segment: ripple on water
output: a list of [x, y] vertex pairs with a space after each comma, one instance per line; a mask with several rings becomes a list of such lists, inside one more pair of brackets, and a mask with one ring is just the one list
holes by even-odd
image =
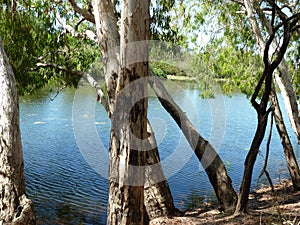
[[[38, 224], [44, 225], [89, 224], [97, 225], [105, 224], [108, 185], [107, 180], [95, 172], [84, 160], [76, 144], [71, 123], [73, 98], [75, 90], [67, 89], [58, 95], [54, 101], [49, 101], [47, 93], [39, 93], [33, 96], [25, 96], [20, 99], [21, 126], [25, 166], [26, 189], [35, 206]], [[250, 146], [256, 124], [256, 116], [249, 105], [249, 101], [243, 95], [233, 95], [231, 99], [224, 96], [226, 111], [225, 132], [220, 150], [221, 156], [227, 167], [236, 189], [238, 189], [242, 174], [243, 162], [247, 153], [246, 147]], [[168, 177], [168, 181], [177, 207], [182, 208], [189, 197], [196, 195], [203, 195], [212, 196], [212, 188], [206, 175], [198, 160], [193, 154], [188, 161], [180, 154], [172, 159], [170, 168], [177, 168], [177, 163], [185, 159], [185, 164], [180, 170]], [[154, 128], [155, 135], [163, 135], [160, 137], [159, 149], [162, 160], [166, 160], [178, 145], [178, 141], [182, 135], [176, 124], [163, 109], [157, 99], [149, 97], [149, 119], [156, 117], [160, 118]], [[205, 138], [210, 137], [212, 119], [209, 101], [199, 98], [199, 90], [186, 88], [186, 94], [190, 96], [198, 112], [200, 124], [197, 128]], [[277, 133], [273, 132], [269, 170], [276, 181], [287, 176], [282, 148]], [[109, 136], [110, 122], [103, 108], [97, 105], [96, 110], [95, 124], [102, 142], [107, 148], [109, 144]], [[254, 173], [254, 181], [260, 171], [263, 159], [259, 157]], [[189, 112], [189, 104], [185, 104], [184, 111]], [[180, 150], [192, 151], [188, 144], [185, 148]], [[265, 141], [262, 146], [261, 152], [263, 156], [265, 147]], [[298, 148], [296, 154], [300, 157], [300, 148]], [[91, 117], [83, 113], [83, 117]], [[272, 167], [275, 162], [276, 168]]]

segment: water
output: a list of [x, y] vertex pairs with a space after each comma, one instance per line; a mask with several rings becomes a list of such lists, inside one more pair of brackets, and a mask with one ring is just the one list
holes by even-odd
[[[20, 99], [21, 127], [25, 165], [25, 170], [27, 193], [34, 203], [38, 224], [75, 224], [91, 224], [96, 225], [105, 224], [108, 185], [105, 172], [100, 175], [85, 161], [83, 152], [77, 145], [73, 130], [74, 121], [72, 117], [75, 89], [66, 89], [57, 96], [54, 101], [50, 101], [49, 94], [45, 91], [32, 96], [25, 96]], [[248, 151], [256, 128], [256, 114], [246, 97], [240, 94], [234, 94], [230, 97], [219, 95], [213, 100], [199, 98], [199, 91], [193, 84], [183, 83], [177, 84], [171, 83], [167, 85], [170, 92], [192, 121], [203, 136], [211, 141], [223, 160], [233, 181], [234, 188], [238, 191], [243, 170], [243, 162]], [[178, 127], [156, 98], [149, 97], [149, 117], [156, 135], [164, 170], [170, 186], [176, 206], [182, 209], [187, 205], [190, 197], [199, 195], [204, 196], [208, 199], [214, 199], [213, 191], [205, 172], [194, 155]], [[289, 176], [288, 174], [281, 144], [274, 125], [268, 170], [275, 183]], [[109, 136], [110, 122], [102, 106], [96, 104], [95, 109], [94, 125], [98, 133], [98, 137], [106, 151], [101, 159], [105, 161], [109, 144]], [[259, 182], [257, 178], [261, 170], [264, 159], [266, 141], [263, 142], [254, 171], [252, 188], [267, 182], [264, 176]], [[84, 86], [81, 94], [83, 110], [90, 99], [95, 99], [94, 90]], [[288, 126], [291, 138], [294, 144], [296, 156], [300, 159], [300, 149], [289, 126]], [[91, 116], [82, 114], [82, 120]], [[91, 137], [87, 136], [85, 141], [90, 142]], [[83, 131], [88, 128], [82, 126]]]

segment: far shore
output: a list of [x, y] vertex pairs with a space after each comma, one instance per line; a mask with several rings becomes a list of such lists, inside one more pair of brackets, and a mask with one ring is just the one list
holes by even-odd
[[174, 81], [193, 81], [193, 82], [197, 80], [193, 77], [188, 76], [174, 75], [167, 75], [167, 79]]

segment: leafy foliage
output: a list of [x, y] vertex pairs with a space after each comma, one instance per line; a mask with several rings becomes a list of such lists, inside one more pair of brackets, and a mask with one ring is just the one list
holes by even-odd
[[[258, 47], [252, 34], [248, 20], [243, 11], [243, 5], [235, 1], [200, 1], [192, 0], [184, 1], [168, 0], [158, 1], [152, 1], [150, 10], [152, 16], [151, 31], [154, 39], [170, 41], [170, 44], [165, 43], [152, 49], [156, 56], [164, 55], [164, 58], [156, 57], [150, 65], [157, 76], [165, 77], [169, 74], [184, 75], [193, 75], [197, 78], [204, 95], [211, 97], [215, 80], [222, 81], [223, 92], [230, 93], [236, 86], [244, 93], [250, 95], [262, 69], [261, 59], [258, 55]], [[4, 46], [12, 64], [21, 93], [31, 92], [46, 85], [76, 85], [80, 77], [60, 71], [54, 68], [37, 68], [36, 63], [41, 62], [60, 65], [70, 69], [84, 71], [88, 69], [99, 55], [98, 49], [95, 43], [86, 39], [75, 38], [68, 34], [57, 20], [77, 28], [78, 33], [87, 29], [94, 31], [94, 24], [85, 21], [78, 23], [83, 18], [73, 11], [72, 7], [66, 2], [56, 3], [49, 1], [26, 1], [20, 0], [15, 7], [12, 0], [1, 0], [0, 19], [4, 22], [0, 24], [0, 35], [3, 39]], [[297, 97], [300, 93], [299, 82], [299, 43], [296, 36], [291, 49], [288, 54], [290, 68]], [[75, 1], [87, 11], [89, 5], [84, 1]], [[119, 1], [116, 1], [116, 16], [119, 16]], [[184, 58], [188, 54], [192, 61], [186, 62]], [[179, 65], [180, 61], [190, 68], [183, 68]], [[189, 49], [187, 53], [181, 49]]]
[[[173, 21], [173, 26], [181, 26], [180, 34], [185, 35], [185, 46], [193, 49], [193, 64], [192, 62], [193, 73], [199, 82], [199, 86], [204, 92], [204, 96], [213, 96], [212, 91], [216, 80], [221, 82], [224, 93], [230, 94], [237, 87], [244, 93], [249, 96], [253, 93], [254, 87], [258, 81], [259, 76], [262, 72], [263, 66], [262, 60], [259, 54], [259, 48], [252, 32], [250, 23], [245, 11], [243, 1], [234, 1], [230, 0], [222, 1], [192, 1], [180, 1], [175, 5]], [[290, 65], [290, 70], [294, 71], [292, 76], [295, 89], [299, 97], [299, 83], [298, 79], [299, 61], [299, 34], [298, 37], [293, 37], [289, 53], [287, 56]], [[260, 20], [259, 26], [259, 27], [265, 38], [269, 37]], [[254, 0], [254, 7], [260, 7], [259, 3]], [[259, 2], [267, 7], [266, 1]], [[266, 18], [270, 20], [270, 15], [266, 14]], [[283, 4], [282, 1], [277, 1], [277, 4]], [[259, 21], [259, 16], [255, 15]], [[278, 38], [280, 41], [280, 34]]]
[[37, 76], [34, 74], [30, 73], [30, 68], [35, 67], [35, 62], [45, 48], [47, 43], [48, 45], [54, 44], [48, 39], [53, 34], [45, 29], [43, 23], [47, 26], [51, 23], [48, 17], [38, 11], [35, 14], [43, 17], [44, 23], [38, 22], [33, 14], [28, 14], [27, 11], [32, 11], [28, 5], [21, 9], [17, 8], [13, 9], [11, 7], [12, 2], [6, 0], [2, 5], [0, 16], [3, 23], [0, 24], [0, 35], [3, 39], [3, 44], [11, 63], [18, 83], [18, 86], [21, 92], [30, 91], [33, 89], [41, 87], [47, 81], [41, 76]]
[[156, 75], [163, 78], [167, 78], [167, 75], [174, 75], [183, 76], [187, 76], [186, 72], [175, 66], [166, 62], [161, 61], [157, 61], [155, 62], [151, 62], [150, 65], [155, 75]]
[[172, 43], [176, 43], [181, 42], [181, 41], [183, 37], [179, 33], [179, 27], [177, 27], [171, 26], [172, 17], [170, 11], [170, 9], [174, 6], [175, 2], [175, 0], [155, 0], [151, 2], [150, 10], [151, 14], [151, 23], [150, 27], [152, 35], [152, 39], [157, 40], [161, 40], [166, 41]]
[[1, 9], [0, 18], [3, 23], [0, 24], [0, 35], [3, 39], [3, 44], [9, 58], [15, 74], [20, 94], [33, 92], [47, 85], [64, 86], [76, 86], [80, 77], [52, 68], [38, 68], [36, 63], [43, 62], [50, 64], [62, 65], [73, 70], [86, 70], [99, 54], [96, 45], [90, 41], [81, 39], [76, 39], [66, 34], [63, 29], [56, 20], [57, 16], [55, 10], [60, 10], [66, 17], [76, 19], [76, 15], [70, 15], [58, 7], [47, 1], [19, 1], [17, 7], [12, 8], [12, 1], [3, 1]]
[[226, 46], [226, 47], [218, 49], [218, 51], [214, 58], [214, 60], [212, 68], [216, 76], [216, 78], [222, 81], [223, 92], [230, 94], [234, 87], [238, 87], [242, 92], [248, 96], [252, 94], [254, 89], [261, 74], [263, 69], [263, 64], [260, 56], [256, 54], [252, 51], [244, 51], [240, 49], [236, 49], [230, 46]]

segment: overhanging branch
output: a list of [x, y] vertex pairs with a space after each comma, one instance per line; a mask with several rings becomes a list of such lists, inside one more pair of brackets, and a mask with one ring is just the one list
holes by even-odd
[[44, 63], [37, 63], [35, 69], [40, 68], [54, 68], [61, 71], [65, 72], [69, 74], [77, 76], [81, 76], [83, 78], [88, 81], [91, 86], [96, 89], [98, 100], [103, 106], [108, 114], [109, 118], [110, 117], [110, 113], [108, 101], [102, 90], [102, 89], [98, 82], [89, 74], [85, 72], [75, 70], [66, 68], [56, 64]]

